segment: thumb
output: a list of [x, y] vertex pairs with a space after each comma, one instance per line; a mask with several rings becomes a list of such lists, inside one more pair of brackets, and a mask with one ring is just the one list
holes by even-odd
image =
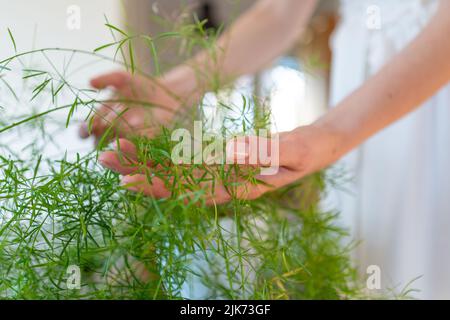
[[257, 136], [244, 136], [242, 137], [236, 137], [226, 142], [226, 160], [227, 164], [241, 164], [259, 166], [279, 166], [279, 145], [278, 136], [276, 136], [269, 138]]

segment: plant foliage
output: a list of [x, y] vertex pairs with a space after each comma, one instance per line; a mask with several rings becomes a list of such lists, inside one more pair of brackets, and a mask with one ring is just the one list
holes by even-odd
[[[0, 297], [18, 299], [180, 299], [195, 296], [192, 292], [202, 287], [201, 298], [296, 299], [348, 299], [360, 294], [357, 279], [349, 258], [349, 249], [343, 245], [347, 233], [335, 224], [336, 213], [322, 211], [317, 204], [325, 184], [324, 173], [313, 174], [294, 184], [253, 201], [238, 200], [234, 195], [228, 205], [206, 206], [204, 182], [224, 182], [232, 195], [237, 185], [243, 181], [259, 184], [254, 171], [236, 166], [195, 164], [191, 166], [172, 164], [170, 154], [175, 142], [171, 140], [172, 129], [186, 125], [186, 119], [201, 118], [202, 105], [195, 111], [180, 115], [172, 127], [162, 129], [152, 138], [133, 136], [140, 162], [152, 161], [159, 169], [148, 173], [149, 181], [155, 176], [163, 177], [172, 193], [167, 199], [156, 199], [125, 191], [119, 184], [119, 176], [99, 166], [97, 156], [99, 150], [104, 150], [113, 132], [108, 132], [96, 151], [67, 154], [62, 146], [60, 156], [49, 156], [44, 151], [62, 131], [72, 128], [78, 113], [88, 110], [89, 119], [99, 104], [124, 101], [99, 99], [95, 90], [76, 87], [68, 77], [72, 63], [82, 54], [95, 60], [112, 60], [134, 73], [153, 79], [154, 75], [143, 74], [135, 63], [133, 46], [136, 41], [145, 41], [153, 57], [156, 76], [162, 68], [157, 55], [159, 43], [174, 38], [181, 40], [184, 50], [207, 49], [213, 57], [217, 56], [213, 44], [217, 35], [203, 29], [203, 22], [187, 25], [157, 36], [134, 36], [108, 22], [106, 26], [115, 35], [113, 41], [90, 52], [71, 49], [47, 48], [21, 52], [9, 28], [8, 34], [16, 54], [0, 62], [1, 99], [0, 156]], [[226, 115], [216, 132], [229, 136], [253, 133], [255, 129], [269, 126], [270, 116], [262, 115], [258, 97], [243, 97], [241, 104], [231, 104], [225, 95], [217, 107]], [[74, 265], [81, 269], [81, 289], [68, 289], [68, 267]], [[219, 74], [206, 75], [213, 88], [224, 87]], [[21, 76], [24, 89], [17, 93], [9, 80]], [[60, 70], [53, 62], [52, 55], [63, 55], [67, 63]], [[32, 67], [23, 61], [32, 56], [44, 63]], [[25, 98], [27, 106], [21, 114], [13, 105]], [[113, 57], [101, 54], [110, 48], [116, 48]], [[203, 116], [204, 131], [212, 130]]]

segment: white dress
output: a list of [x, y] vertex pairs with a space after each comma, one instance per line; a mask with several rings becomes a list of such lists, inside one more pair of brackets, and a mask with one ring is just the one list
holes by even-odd
[[[343, 187], [348, 191], [330, 190], [325, 202], [326, 206], [341, 210], [344, 223], [351, 228], [353, 237], [362, 241], [355, 253], [356, 261], [364, 272], [369, 265], [378, 265], [381, 269], [382, 287], [400, 289], [412, 279], [422, 276], [410, 286], [421, 291], [414, 295], [419, 298], [450, 299], [450, 86], [447, 86], [424, 104], [421, 108], [379, 133], [343, 159], [340, 163], [353, 179]], [[438, 0], [341, 0], [342, 19], [332, 41], [334, 56], [332, 76], [331, 105], [335, 105], [359, 86], [420, 33], [434, 15], [438, 5]]]

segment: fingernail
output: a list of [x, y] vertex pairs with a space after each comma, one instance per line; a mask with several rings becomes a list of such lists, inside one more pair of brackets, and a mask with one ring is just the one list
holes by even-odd
[[127, 185], [128, 183], [129, 185], [129, 181], [126, 180], [128, 180], [126, 176], [125, 176], [121, 178], [120, 182], [120, 186], [122, 186], [122, 187]]
[[100, 154], [98, 158], [98, 162], [103, 166], [110, 169], [112, 168], [112, 164], [111, 163], [106, 155], [102, 153], [103, 154]]
[[126, 176], [123, 176], [120, 182], [120, 186], [126, 188], [126, 189], [134, 192], [138, 192], [140, 191], [138, 187], [138, 186], [132, 184], [135, 183], [130, 177]]
[[122, 186], [125, 185], [132, 183], [135, 183], [134, 179], [130, 176], [128, 175], [126, 175], [122, 177], [120, 183]]
[[86, 123], [81, 123], [79, 127], [79, 136], [82, 138], [87, 138], [89, 135], [88, 128]]

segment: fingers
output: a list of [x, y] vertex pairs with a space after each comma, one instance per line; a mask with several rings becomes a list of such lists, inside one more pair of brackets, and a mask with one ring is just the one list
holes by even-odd
[[228, 164], [237, 164], [266, 167], [267, 166], [279, 166], [279, 140], [276, 138], [268, 138], [256, 136], [244, 136], [242, 137], [236, 137], [228, 141], [226, 145], [226, 160]]
[[90, 129], [87, 122], [82, 123], [79, 128], [79, 136], [84, 139], [89, 137], [90, 135], [94, 135], [97, 139], [104, 133], [110, 124], [110, 120], [115, 113], [113, 111], [116, 107], [105, 104], [98, 109], [94, 111], [91, 122]]
[[128, 158], [118, 156], [117, 152], [113, 151], [108, 151], [101, 154], [98, 159], [101, 165], [122, 175], [127, 175], [132, 173], [136, 171], [139, 166], [139, 164], [133, 161]]
[[[88, 138], [92, 133], [98, 140], [109, 126], [111, 121], [116, 118], [117, 110], [117, 106], [102, 105], [94, 114], [90, 132], [86, 123], [81, 123], [79, 130], [79, 136], [82, 138]], [[129, 73], [121, 71], [116, 71], [93, 78], [90, 82], [92, 87], [100, 90], [109, 87], [113, 87], [115, 91], [122, 95], [128, 91], [127, 87], [131, 82], [131, 77]]]
[[116, 151], [108, 151], [104, 152], [99, 156], [98, 160], [101, 165], [118, 173], [124, 175], [128, 175], [139, 170], [139, 164], [136, 157], [136, 149], [133, 143], [127, 140], [123, 139], [119, 139], [115, 147]]
[[[220, 183], [212, 187], [211, 183], [200, 183], [200, 190], [204, 190], [205, 192], [206, 205], [218, 205], [228, 202], [233, 198], [244, 200], [253, 200], [258, 198], [269, 191], [272, 191], [278, 186], [265, 184], [255, 184], [247, 182], [234, 188], [230, 192]], [[140, 193], [157, 198], [168, 198], [173, 194], [167, 188], [161, 178], [154, 177], [149, 182], [147, 175], [141, 174], [133, 174], [124, 176], [121, 184], [127, 189], [131, 191]], [[274, 179], [270, 179], [271, 182], [277, 183], [281, 181], [285, 182], [288, 176], [283, 174], [284, 177], [279, 177]], [[185, 199], [192, 198], [194, 191], [187, 191], [182, 195], [186, 196]], [[177, 182], [180, 183], [187, 183], [185, 182]]]
[[98, 110], [94, 110], [94, 114], [92, 119], [91, 128], [89, 128], [88, 123], [84, 122], [80, 124], [79, 131], [79, 136], [84, 139], [88, 138], [92, 132], [93, 134], [94, 127], [97, 132], [99, 129], [99, 123], [101, 118], [105, 117], [108, 113], [110, 111], [111, 107], [106, 105], [102, 105]]
[[[173, 194], [166, 186], [163, 179], [156, 177], [152, 177], [151, 181], [149, 181], [148, 176], [143, 174], [133, 174], [124, 176], [121, 181], [122, 186], [130, 191], [136, 192], [156, 198], [167, 198]], [[200, 190], [197, 191], [205, 190], [206, 194], [206, 205], [213, 205], [222, 204], [230, 201], [231, 197], [223, 185], [219, 184], [212, 189], [211, 183], [205, 182], [200, 184]], [[187, 191], [182, 195], [186, 203], [194, 197], [194, 191]], [[181, 182], [179, 182], [185, 184], [187, 181]]]
[[80, 138], [85, 139], [87, 139], [90, 135], [88, 125], [86, 122], [82, 122], [79, 126], [78, 130], [78, 134]]
[[97, 142], [104, 135], [107, 130], [113, 129], [112, 133], [116, 136], [122, 137], [129, 131], [132, 126], [129, 122], [127, 118], [131, 118], [125, 113], [128, 112], [123, 105], [118, 104], [112, 106], [106, 105], [102, 105], [102, 106], [93, 116], [90, 130], [88, 129], [88, 125], [85, 123], [80, 126], [79, 133], [81, 138], [86, 138], [91, 135], [95, 137]]
[[140, 128], [136, 128], [136, 131], [137, 135], [141, 136], [150, 137], [154, 137], [160, 130], [160, 128], [156, 126], [148, 126], [150, 127]]
[[92, 120], [91, 133], [93, 135], [98, 139], [104, 134], [109, 127], [113, 125], [116, 118], [118, 113], [119, 114], [121, 109], [120, 106], [114, 105], [115, 106], [103, 105], [94, 115]]
[[[300, 177], [295, 171], [280, 165], [274, 174], [266, 175], [260, 174], [254, 177], [258, 180], [255, 184], [254, 178], [246, 182], [242, 177], [234, 175], [229, 176], [226, 181], [220, 181], [214, 172], [214, 168], [207, 174], [209, 178], [201, 179], [201, 183], [196, 183], [197, 179], [206, 173], [205, 169], [196, 169], [187, 175], [194, 177], [192, 181], [183, 175], [176, 179], [177, 191], [182, 192], [186, 199], [190, 199], [193, 193], [204, 190], [207, 205], [221, 204], [229, 201], [234, 198], [253, 200], [268, 192], [292, 182]], [[143, 174], [150, 164], [143, 165], [137, 160], [136, 147], [129, 140], [121, 139], [115, 151], [109, 151], [100, 155], [99, 160], [102, 165], [123, 175], [122, 183], [126, 189], [157, 198], [165, 198], [173, 195], [167, 187], [175, 181], [173, 176], [164, 174], [155, 176], [149, 180], [149, 175]], [[233, 150], [230, 154], [237, 160], [236, 156], [242, 156], [246, 163], [251, 165], [251, 160], [256, 162], [258, 167], [262, 164], [273, 165], [273, 160], [269, 163], [258, 154], [252, 160], [252, 154], [259, 153], [261, 147], [251, 143], [257, 140], [270, 146], [274, 144], [273, 139], [267, 139], [259, 137], [243, 137], [245, 148], [241, 150], [229, 148], [227, 143], [227, 159], [229, 158], [228, 151]], [[166, 171], [160, 167], [148, 169], [156, 173]], [[269, 147], [268, 156], [273, 156], [275, 151]]]
[[91, 86], [97, 89], [103, 89], [108, 87], [112, 87], [120, 92], [127, 84], [129, 84], [131, 80], [131, 76], [127, 72], [119, 71], [109, 73], [93, 78], [90, 82]]
[[160, 178], [154, 177], [149, 182], [146, 175], [140, 174], [136, 174], [134, 175], [127, 175], [122, 178], [121, 183], [123, 187], [131, 191], [142, 193], [145, 195], [157, 198], [165, 198], [170, 197], [171, 193], [166, 187], [164, 183]]
[[226, 142], [226, 164], [236, 164], [260, 167], [265, 170], [268, 174], [272, 175], [276, 174], [279, 168], [283, 167], [295, 170], [303, 169], [300, 166], [306, 161], [300, 161], [308, 157], [309, 151], [305, 145], [301, 140], [292, 138], [290, 134], [286, 133], [281, 133], [273, 135], [269, 138], [258, 136], [246, 136], [236, 137]]
[[128, 140], [124, 139], [118, 139], [118, 142], [114, 142], [114, 148], [118, 151], [122, 153], [127, 156], [134, 157], [132, 158], [136, 159], [136, 155], [137, 151], [136, 147], [133, 143]]
[[[210, 181], [204, 181], [198, 184], [193, 185], [192, 181], [188, 182], [184, 177], [179, 177], [176, 181], [178, 190], [183, 190], [182, 196], [185, 198], [186, 202], [194, 197], [194, 192], [204, 192], [204, 197], [206, 201], [206, 205], [216, 205], [228, 202], [232, 199], [251, 200], [258, 198], [264, 194], [290, 182], [292, 175], [287, 169], [283, 169], [278, 175], [265, 177], [260, 175], [256, 178], [261, 182], [255, 183], [248, 181], [235, 182], [227, 186], [217, 179], [215, 184]], [[149, 181], [148, 175], [131, 173], [123, 170], [126, 175], [122, 180], [122, 184], [128, 190], [141, 193], [158, 198], [165, 198], [173, 195], [167, 188], [164, 182], [168, 185], [172, 185], [174, 181], [175, 177], [165, 178], [154, 177]], [[198, 172], [192, 174], [200, 177], [202, 173], [200, 169]]]
[[[157, 177], [152, 177], [150, 182], [148, 175], [142, 173], [146, 170], [154, 170], [165, 171], [160, 166], [150, 169], [150, 163], [143, 165], [138, 160], [136, 146], [131, 142], [125, 139], [119, 139], [115, 146], [115, 150], [103, 152], [98, 159], [101, 165], [118, 173], [124, 175], [121, 184], [127, 189], [131, 191], [138, 192], [157, 198], [164, 198], [170, 196], [171, 192], [167, 189], [163, 182], [173, 184], [174, 176], [163, 180]], [[207, 198], [210, 204], [215, 203], [221, 203], [229, 201], [230, 197], [225, 188], [221, 185], [215, 188], [214, 192], [211, 192], [211, 181], [205, 181], [196, 186], [201, 189], [209, 191]], [[177, 179], [178, 183], [182, 184], [186, 190], [185, 194], [187, 202], [192, 192], [188, 182], [182, 177]], [[200, 177], [203, 172], [198, 171], [190, 173], [196, 177]]]
[[294, 172], [284, 167], [280, 167], [276, 174], [270, 175], [258, 175], [254, 177], [258, 182], [250, 181], [242, 181], [239, 183], [234, 183], [234, 187], [228, 188], [229, 197], [224, 201], [222, 201], [223, 197], [219, 195], [216, 200], [220, 203], [227, 202], [233, 198], [243, 200], [253, 200], [258, 198], [264, 195], [265, 193], [273, 191], [279, 188], [289, 184], [293, 182], [299, 178]]

